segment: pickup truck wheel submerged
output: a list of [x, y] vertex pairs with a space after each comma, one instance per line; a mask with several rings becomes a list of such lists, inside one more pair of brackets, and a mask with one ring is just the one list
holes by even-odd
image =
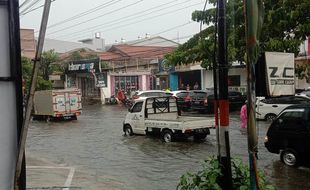
[[173, 140], [173, 134], [171, 130], [167, 130], [167, 129], [163, 131], [162, 134], [162, 141], [166, 143], [172, 142]]
[[208, 134], [195, 134], [194, 137], [195, 142], [196, 141], [200, 141], [205, 139], [207, 135]]
[[124, 130], [124, 136], [132, 136], [133, 134], [132, 129], [130, 125], [125, 125]]
[[286, 165], [294, 167], [297, 167], [299, 162], [298, 158], [298, 154], [293, 150], [287, 149], [282, 151], [280, 157], [281, 161], [285, 163]]

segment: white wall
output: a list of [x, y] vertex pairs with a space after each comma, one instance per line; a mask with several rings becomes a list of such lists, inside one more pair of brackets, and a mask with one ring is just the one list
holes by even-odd
[[[241, 87], [245, 87], [246, 89], [247, 81], [247, 77], [246, 68], [231, 68], [228, 73], [229, 77], [231, 75], [240, 75], [240, 83]], [[203, 70], [203, 74], [202, 79], [203, 83], [202, 87], [204, 87], [201, 89], [212, 88], [213, 88], [213, 71], [211, 70]], [[221, 82], [221, 81], [222, 80], [218, 81]]]
[[111, 77], [108, 73], [107, 76], [107, 87], [103, 88], [100, 88], [101, 98], [102, 105], [103, 104], [105, 104], [105, 98], [110, 98], [111, 96]]
[[142, 75], [142, 90], [147, 90], [146, 77], [146, 75]]
[[207, 88], [212, 88], [214, 87], [213, 80], [213, 71], [211, 70], [203, 70], [203, 78], [202, 76], [204, 83], [203, 81], [204, 86], [201, 87], [203, 87], [202, 90], [205, 90]]
[[310, 83], [308, 83], [307, 84], [306, 79], [301, 80], [297, 78], [295, 80], [296, 84], [295, 82], [295, 88], [298, 89], [306, 89], [310, 87]]

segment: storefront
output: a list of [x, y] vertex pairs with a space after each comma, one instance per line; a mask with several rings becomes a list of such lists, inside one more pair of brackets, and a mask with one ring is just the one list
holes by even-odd
[[188, 90], [186, 89], [192, 90], [197, 89], [195, 90], [200, 90], [204, 89], [205, 83], [204, 85], [203, 75], [204, 77], [203, 72], [205, 69], [200, 66], [200, 64], [196, 63], [198, 64], [186, 65], [177, 66], [172, 70], [175, 72], [170, 72], [169, 76], [170, 82], [169, 80], [170, 88], [173, 90]]
[[134, 72], [130, 73], [126, 73], [122, 74], [116, 73], [110, 73], [111, 83], [111, 95], [115, 95], [119, 89], [123, 90], [124, 91], [126, 96], [131, 96], [133, 92], [137, 91], [138, 90], [149, 90], [153, 89], [154, 83], [154, 77], [148, 73]]
[[66, 75], [65, 80], [65, 88], [78, 88], [81, 90], [82, 94], [82, 98], [87, 99], [100, 99], [100, 89], [98, 86], [98, 82], [97, 77], [100, 73], [100, 60], [98, 59], [94, 59], [90, 60], [85, 60], [73, 61], [69, 63], [68, 62], [68, 67], [66, 71], [65, 72]]

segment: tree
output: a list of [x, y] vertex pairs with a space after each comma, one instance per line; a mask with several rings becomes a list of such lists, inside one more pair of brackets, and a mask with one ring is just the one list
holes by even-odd
[[51, 64], [57, 61], [58, 61], [59, 57], [58, 52], [57, 54], [54, 50], [50, 50], [42, 53], [40, 64], [40, 71], [42, 72], [42, 76], [44, 80], [49, 80], [49, 75], [52, 74], [53, 71], [61, 71], [61, 68], [57, 65], [53, 65]]
[[[284, 0], [277, 1], [271, 0], [264, 0], [265, 9], [264, 20], [260, 41], [260, 52], [269, 51], [292, 52], [297, 56], [299, 51], [299, 46], [301, 43], [310, 32], [310, 0], [294, 0], [296, 1]], [[165, 56], [168, 63], [174, 65], [183, 64], [187, 64], [195, 62], [202, 62], [202, 67], [207, 69], [211, 68], [214, 56], [214, 41], [215, 29], [214, 25], [216, 20], [216, 8], [211, 8], [205, 11], [194, 11], [192, 14], [192, 20], [203, 23], [208, 25], [208, 27], [190, 39], [185, 43], [181, 45], [173, 52]], [[231, 64], [234, 61], [245, 62], [246, 45], [245, 42], [245, 24], [243, 12], [243, 0], [228, 0], [226, 8], [227, 34], [228, 60]], [[215, 5], [216, 0], [208, 0], [208, 3]]]
[[[22, 57], [21, 61], [22, 63], [22, 76], [25, 81], [25, 92], [28, 93], [30, 86], [31, 78], [32, 80], [33, 65], [30, 59], [25, 57]], [[40, 71], [37, 79], [37, 83], [36, 90], [47, 90], [52, 89], [52, 82], [44, 79], [41, 72]]]

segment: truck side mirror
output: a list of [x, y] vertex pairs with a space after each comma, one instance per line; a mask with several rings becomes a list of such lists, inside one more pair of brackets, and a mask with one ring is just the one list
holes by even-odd
[[129, 111], [131, 114], [132, 110], [130, 106], [128, 109], [128, 113]]
[[278, 124], [282, 124], [283, 123], [283, 119], [278, 119], [277, 122]]

